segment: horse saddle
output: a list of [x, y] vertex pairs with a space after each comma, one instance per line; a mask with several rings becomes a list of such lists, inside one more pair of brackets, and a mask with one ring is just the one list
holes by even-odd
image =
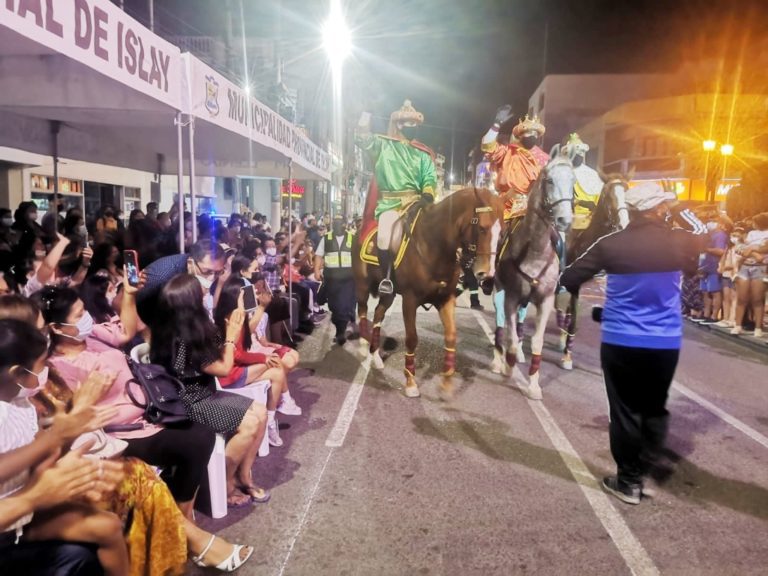
[[[393, 233], [393, 245], [390, 250], [396, 255], [393, 265], [394, 269], [398, 268], [404, 256], [413, 233], [414, 228], [423, 208], [419, 207], [415, 209], [407, 209], [402, 212], [397, 224], [400, 229], [399, 232]], [[361, 243], [360, 256], [361, 260], [369, 264], [379, 266], [377, 242], [378, 223], [373, 222], [364, 232]]]

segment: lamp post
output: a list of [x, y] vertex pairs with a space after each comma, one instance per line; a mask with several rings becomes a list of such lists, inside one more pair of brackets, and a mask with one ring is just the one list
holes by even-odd
[[[334, 151], [341, 153], [343, 149], [342, 134], [342, 75], [343, 63], [352, 51], [352, 35], [345, 21], [341, 6], [340, 0], [331, 0], [329, 16], [322, 27], [322, 45], [328, 57], [331, 69], [332, 85], [332, 139]], [[341, 173], [340, 167], [331, 174], [333, 190], [333, 183], [339, 184]], [[329, 193], [329, 212], [333, 212]]]
[[[718, 185], [717, 174], [719, 170], [715, 169], [713, 174], [714, 182], [710, 183], [709, 166], [711, 158], [711, 153], [718, 149], [718, 145], [717, 141], [710, 139], [702, 141], [702, 148], [706, 154], [705, 175], [704, 174], [707, 196], [707, 201], [713, 202], [716, 198]], [[729, 143], [724, 143], [719, 146], [719, 150], [721, 157], [722, 170], [720, 179], [725, 180], [727, 169], [727, 159], [734, 154], [734, 145]]]

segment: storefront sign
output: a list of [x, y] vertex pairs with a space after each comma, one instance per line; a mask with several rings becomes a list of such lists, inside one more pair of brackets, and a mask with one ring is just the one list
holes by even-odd
[[178, 109], [180, 105], [181, 66], [179, 49], [152, 33], [108, 0], [1, 0], [0, 5], [0, 24], [29, 39], [86, 65], [113, 79]]
[[329, 154], [313, 143], [301, 130], [256, 99], [248, 96], [242, 89], [199, 60], [185, 53], [182, 58], [185, 62], [185, 71], [190, 101], [182, 103], [184, 111], [278, 151], [303, 167], [324, 179], [329, 178], [330, 162]]
[[292, 198], [302, 198], [305, 192], [305, 187], [299, 184], [293, 179], [290, 183], [290, 187], [288, 182], [284, 182], [281, 188], [282, 196], [286, 197], [290, 194]]

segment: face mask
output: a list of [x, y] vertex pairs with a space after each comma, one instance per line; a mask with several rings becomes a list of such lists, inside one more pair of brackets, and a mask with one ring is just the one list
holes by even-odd
[[13, 223], [13, 219], [11, 218], [2, 218], [2, 220], [1, 221], [3, 226], [7, 227], [11, 227]]
[[584, 161], [584, 157], [580, 155], [578, 155], [574, 157], [572, 161], [572, 165], [575, 167], [582, 165]]
[[740, 238], [737, 236], [731, 236], [730, 238], [730, 242], [733, 244], [737, 244], [740, 242]]
[[276, 249], [277, 248], [271, 247], [265, 249], [266, 254], [270, 256], [275, 256], [277, 252]]
[[524, 136], [520, 141], [522, 147], [528, 150], [532, 149], [536, 145], [537, 141], [537, 136], [532, 135], [530, 136]]
[[418, 128], [417, 126], [403, 126], [400, 130], [403, 136], [409, 140], [411, 140], [416, 136]]
[[265, 264], [266, 258], [264, 255], [259, 255], [261, 256], [257, 256], [256, 261], [257, 262], [259, 266], [261, 266]]
[[36, 259], [44, 259], [46, 255], [46, 254], [45, 250], [35, 250], [34, 254]]
[[28, 369], [24, 368], [25, 371], [37, 377], [38, 385], [33, 388], [26, 387], [19, 383], [17, 383], [20, 389], [19, 393], [17, 394], [16, 398], [23, 398], [27, 399], [32, 397], [44, 389], [47, 383], [49, 374], [49, 369], [46, 365], [39, 373], [35, 373]]
[[197, 280], [199, 281], [204, 291], [209, 291], [211, 288], [213, 284], [213, 280], [201, 275], [196, 275]]
[[76, 324], [61, 323], [65, 326], [73, 326], [78, 329], [78, 333], [76, 336], [72, 336], [65, 334], [60, 335], [82, 342], [86, 340], [91, 334], [93, 330], [93, 319], [89, 312], [85, 311], [83, 315]]
[[717, 222], [708, 222], [706, 226], [708, 231], [711, 231], [709, 232], [716, 230], [718, 226]]

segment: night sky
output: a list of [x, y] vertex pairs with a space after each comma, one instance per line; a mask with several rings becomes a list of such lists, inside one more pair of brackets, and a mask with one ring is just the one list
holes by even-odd
[[[755, 45], [766, 36], [767, 0], [349, 0], [346, 4], [348, 22], [355, 35], [355, 55], [345, 64], [345, 94], [349, 116], [355, 116], [365, 108], [382, 117], [399, 107], [407, 96], [426, 117], [425, 141], [447, 153], [453, 121], [456, 126], [457, 148], [465, 152], [485, 131], [499, 105], [511, 102], [516, 113], [525, 114], [528, 98], [546, 73], [649, 72], [677, 70], [684, 61], [721, 54], [725, 45], [729, 55], [745, 33]], [[317, 102], [327, 98], [327, 75], [324, 55], [317, 49], [320, 41], [319, 25], [327, 13], [329, 0], [244, 0], [246, 34], [281, 38], [281, 47], [288, 60], [295, 59], [301, 74], [314, 74], [318, 84]], [[192, 34], [220, 34], [223, 29], [225, 0], [155, 0], [157, 25], [167, 33]], [[146, 13], [146, 0], [126, 0], [126, 5], [139, 16]], [[727, 26], [730, 35], [726, 43], [718, 42]], [[231, 2], [239, 13], [239, 1]]]

